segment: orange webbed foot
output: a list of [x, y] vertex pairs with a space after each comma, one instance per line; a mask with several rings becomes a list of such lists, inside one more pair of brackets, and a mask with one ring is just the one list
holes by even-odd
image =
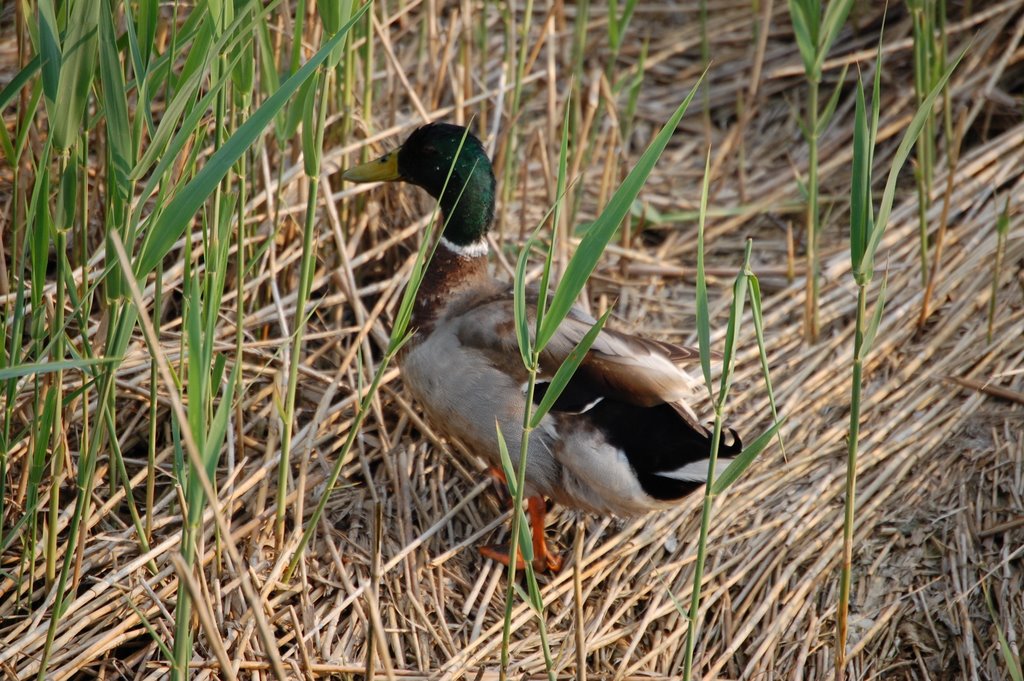
[[[546, 512], [546, 502], [542, 496], [534, 496], [527, 499], [527, 510], [531, 527], [533, 551], [533, 567], [536, 572], [559, 572], [563, 566], [564, 562], [562, 557], [552, 552], [548, 548], [544, 531], [544, 524]], [[485, 557], [501, 563], [507, 566], [510, 560], [508, 545], [482, 546], [478, 551]], [[516, 565], [518, 569], [525, 569], [525, 562], [520, 551]]]
[[[562, 557], [546, 550], [544, 556], [536, 556], [532, 562], [535, 572], [541, 573], [545, 572], [558, 573], [563, 566], [564, 562]], [[486, 558], [493, 560], [507, 566], [509, 562], [509, 546], [506, 544], [482, 546], [478, 548], [479, 553]], [[520, 551], [516, 563], [517, 571], [525, 570], [525, 562]]]

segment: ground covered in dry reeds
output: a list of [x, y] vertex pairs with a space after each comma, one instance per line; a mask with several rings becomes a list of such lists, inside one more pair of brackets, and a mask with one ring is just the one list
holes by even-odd
[[[505, 588], [504, 569], [479, 557], [474, 545], [504, 540], [507, 517], [477, 463], [434, 435], [391, 367], [296, 574], [285, 580], [286, 567], [353, 419], [358, 392], [369, 385], [431, 204], [409, 187], [344, 187], [337, 172], [323, 175], [315, 234], [316, 259], [297, 397], [284, 546], [273, 532], [289, 339], [293, 330], [307, 188], [297, 148], [268, 138], [254, 148], [245, 215], [253, 260], [240, 291], [231, 273], [216, 334], [231, 367], [240, 361], [241, 399], [233, 407], [216, 482], [230, 537], [204, 515], [196, 571], [175, 566], [182, 529], [171, 394], [161, 380], [155, 429], [150, 430], [151, 351], [138, 329], [120, 365], [114, 394], [120, 450], [140, 508], [145, 498], [147, 446], [157, 445], [150, 551], [143, 553], [109, 455], [99, 457], [69, 604], [56, 629], [45, 678], [166, 678], [172, 634], [180, 575], [188, 574], [196, 593], [194, 678], [271, 678], [271, 666], [226, 542], [239, 550], [290, 678], [361, 677], [369, 664], [379, 678], [490, 678], [497, 675]], [[833, 679], [855, 296], [847, 244], [854, 78], [872, 76], [882, 7], [860, 2], [825, 63], [823, 101], [848, 65], [834, 120], [821, 139], [822, 234], [821, 339], [812, 345], [804, 340], [803, 178], [808, 158], [799, 126], [807, 86], [784, 2], [708, 3], [708, 90], [699, 94], [638, 203], [630, 229], [608, 249], [583, 302], [598, 312], [612, 306], [611, 326], [675, 342], [693, 343], [695, 214], [707, 145], [713, 150], [708, 237], [713, 320], [721, 343], [730, 286], [749, 236], [763, 292], [768, 354], [784, 427], [786, 455], [774, 444], [715, 505], [696, 659], [699, 679]], [[929, 263], [937, 262], [927, 299], [919, 259], [918, 191], [907, 169], [877, 263], [887, 274], [887, 305], [865, 373], [849, 660], [850, 679], [1010, 679], [999, 636], [1017, 658], [1024, 625], [1024, 343], [1024, 2], [1016, 1], [949, 5], [949, 52], [972, 46], [949, 82], [952, 117], [963, 132], [959, 158], [949, 175], [946, 138], [939, 137], [928, 225]], [[638, 4], [617, 57], [610, 54], [607, 9], [592, 5], [585, 29], [574, 24], [580, 6], [540, 2], [533, 10], [514, 146], [509, 135], [517, 44], [506, 28], [523, 10], [466, 1], [374, 5], [372, 70], [354, 48], [353, 106], [329, 112], [324, 162], [333, 170], [392, 147], [427, 119], [471, 122], [508, 174], [492, 243], [496, 270], [509, 278], [519, 246], [553, 200], [563, 107], [573, 104], [579, 144], [570, 150], [578, 224], [590, 219], [703, 70], [699, 3]], [[695, 496], [672, 511], [626, 522], [555, 510], [548, 534], [569, 559], [560, 575], [542, 578], [547, 625], [559, 678], [669, 678], [681, 673], [700, 499]], [[25, 509], [35, 442], [26, 436], [7, 450], [3, 532], [21, 534], [0, 556], [0, 679], [34, 678], [49, 629], [54, 592], [39, 551], [29, 552]], [[903, 3], [893, 3], [886, 21], [876, 178], [882, 178], [914, 110], [912, 23]], [[772, 422], [751, 330], [741, 354], [729, 423], [750, 438]], [[77, 455], [96, 396], [77, 398], [83, 374], [67, 371], [66, 464], [61, 479], [59, 561], [74, 503]], [[159, 340], [170, 365], [182, 361], [184, 241], [164, 261]], [[545, 676], [535, 616], [521, 601], [514, 611], [510, 670], [516, 678]], [[23, 283], [9, 279], [18, 238], [8, 167], [0, 179], [6, 315]], [[96, 201], [74, 281], [95, 283], [115, 257], [102, 237]], [[2, 396], [11, 434], [27, 430], [42, 406], [31, 380]], [[69, 331], [69, 343], [103, 345], [102, 300], [88, 326]], [[1008, 200], [1010, 225], [1003, 253], [997, 254], [996, 224]], [[238, 305], [244, 307], [243, 356], [234, 356]], [[188, 253], [201, 269], [204, 243], [196, 230]], [[293, 41], [293, 24], [277, 22], [273, 40]], [[52, 315], [56, 282], [50, 277], [43, 296]], [[304, 38], [317, 46], [320, 24], [311, 19]], [[40, 476], [39, 499], [50, 500], [50, 474]], [[558, 248], [563, 260], [575, 241], [571, 234]], [[218, 650], [235, 666], [220, 668]], [[152, 278], [143, 299], [154, 302]]]

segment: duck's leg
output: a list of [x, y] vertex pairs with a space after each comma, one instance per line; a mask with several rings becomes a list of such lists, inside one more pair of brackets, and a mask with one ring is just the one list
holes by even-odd
[[[563, 561], [561, 557], [548, 550], [544, 529], [545, 527], [546, 503], [542, 495], [527, 498], [527, 513], [531, 527], [535, 571], [542, 572], [549, 570], [555, 572], [560, 571]], [[506, 477], [500, 468], [492, 466], [488, 468], [488, 474], [495, 483], [496, 490], [506, 508], [512, 509], [514, 501], [508, 491]], [[509, 561], [509, 547], [502, 545], [480, 547], [479, 552], [486, 557], [506, 565]], [[520, 548], [520, 554], [517, 558], [517, 569], [526, 569]]]
[[[535, 571], [540, 572], [550, 571], [559, 572], [564, 562], [561, 557], [549, 551], [546, 541], [544, 526], [546, 511], [546, 503], [543, 496], [538, 495], [527, 498], [527, 513], [531, 527], [533, 551], [533, 566]], [[482, 555], [505, 565], [509, 565], [509, 547], [505, 545], [479, 547], [479, 551]], [[525, 563], [520, 550], [517, 559], [517, 569], [525, 569]]]
[[528, 513], [530, 520], [533, 541], [534, 567], [535, 571], [543, 572], [547, 569], [553, 572], [559, 572], [563, 564], [562, 557], [549, 551], [546, 540], [545, 529], [545, 520], [547, 508], [544, 496], [537, 495], [529, 498], [528, 505]]

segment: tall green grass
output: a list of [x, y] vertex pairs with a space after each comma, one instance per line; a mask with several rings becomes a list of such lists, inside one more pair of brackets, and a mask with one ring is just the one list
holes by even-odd
[[527, 456], [531, 432], [540, 425], [582, 361], [603, 326], [607, 313], [593, 326], [555, 373], [540, 403], [535, 408], [533, 399], [542, 353], [570, 311], [607, 246], [628, 214], [633, 203], [679, 124], [700, 84], [699, 80], [657, 135], [595, 221], [588, 228], [549, 299], [548, 292], [562, 201], [567, 185], [570, 110], [566, 109], [560, 146], [556, 202], [549, 213], [554, 227], [548, 245], [540, 282], [536, 309], [527, 310], [526, 272], [528, 257], [538, 237], [538, 232], [523, 246], [518, 259], [514, 282], [514, 310], [517, 342], [528, 377], [520, 449], [515, 468], [505, 445], [503, 434], [498, 430], [504, 472], [513, 500], [513, 515], [510, 545], [505, 615], [502, 638], [501, 669], [502, 679], [507, 673], [512, 612], [516, 590], [517, 557], [522, 551], [527, 578], [529, 602], [537, 614], [549, 677], [555, 679], [546, 633], [541, 594], [532, 563], [534, 556], [523, 510]]
[[900, 172], [932, 112], [935, 101], [962, 57], [963, 53], [945, 71], [922, 102], [908, 127], [892, 160], [877, 212], [872, 195], [874, 158], [878, 129], [882, 64], [882, 40], [879, 36], [870, 112], [867, 108], [863, 84], [858, 77], [855, 109], [853, 157], [851, 170], [850, 247], [852, 277], [858, 292], [854, 344], [851, 367], [852, 372], [843, 531], [843, 546], [835, 646], [835, 672], [837, 681], [843, 681], [846, 673], [846, 651], [848, 632], [848, 616], [852, 579], [852, 562], [856, 515], [856, 486], [858, 453], [860, 436], [863, 370], [881, 322], [885, 303], [885, 281], [880, 287], [873, 314], [868, 316], [867, 297], [875, 272], [875, 257], [888, 222], [895, 196], [896, 183]]
[[[707, 480], [704, 491], [693, 581], [689, 608], [686, 612], [677, 604], [688, 623], [682, 679], [689, 681], [693, 676], [694, 653], [700, 623], [699, 610], [714, 500], [734, 483], [777, 435], [782, 448], [780, 429], [784, 421], [779, 419], [770, 377], [763, 327], [760, 285], [750, 266], [753, 241], [747, 240], [743, 264], [734, 281], [722, 360], [722, 369], [717, 388], [712, 379], [711, 323], [705, 264], [705, 235], [711, 155], [709, 150], [706, 158], [698, 218], [696, 307], [696, 323], [702, 373], [709, 398], [714, 410], [714, 422], [711, 436]], [[743, 310], [747, 295], [750, 295], [751, 311], [764, 381], [774, 420], [773, 425], [744, 448], [721, 474], [717, 474], [717, 462], [724, 426], [727, 401], [733, 378], [736, 354], [739, 346]]]
[[[211, 3], [185, 13], [175, 3], [163, 52], [153, 48], [163, 9], [153, 0], [134, 3], [40, 0], [27, 30], [33, 57], [0, 96], [0, 106], [8, 106], [22, 92], [14, 134], [0, 133], [0, 142], [14, 172], [15, 195], [13, 281], [26, 283], [4, 314], [0, 375], [5, 396], [0, 442], [0, 517], [8, 518], [8, 452], [26, 441], [32, 453], [23, 514], [12, 526], [0, 527], [0, 551], [18, 542], [22, 547], [20, 595], [28, 592], [38, 559], [43, 561], [46, 584], [54, 590], [47, 641], [37, 676], [45, 679], [56, 630], [77, 592], [100, 460], [109, 460], [107, 483], [122, 496], [142, 553], [149, 551], [155, 494], [157, 405], [162, 394], [172, 395], [173, 474], [182, 491], [180, 575], [172, 647], [163, 646], [174, 678], [186, 678], [193, 653], [193, 599], [187, 587], [202, 542], [201, 517], [209, 507], [215, 510], [217, 546], [241, 580], [275, 673], [285, 674], [258, 597], [217, 502], [216, 473], [235, 402], [240, 395], [241, 323], [236, 330], [234, 358], [217, 349], [225, 292], [234, 284], [238, 289], [254, 255], [243, 232], [245, 187], [252, 184], [247, 156], [272, 126], [281, 131], [290, 117], [304, 132], [303, 144], [312, 196], [316, 197], [328, 76], [346, 54], [344, 39], [369, 5], [343, 4], [329, 27], [322, 47], [300, 65], [297, 47], [290, 73], [281, 81], [255, 78], [256, 62], [276, 77], [279, 67], [264, 38], [282, 2]], [[115, 381], [120, 362], [140, 326], [152, 357], [145, 507], [138, 508], [120, 446]], [[167, 361], [157, 322], [162, 316], [162, 263], [183, 238], [183, 331], [178, 362]], [[101, 214], [107, 264], [97, 281], [76, 286], [72, 275], [92, 254], [86, 251], [93, 213]], [[30, 429], [13, 430], [15, 399], [27, 380], [34, 391]], [[75, 423], [80, 441], [75, 480], [66, 479], [67, 433]], [[93, 346], [83, 330], [91, 327], [93, 308], [98, 308], [104, 333]], [[42, 299], [49, 269], [56, 285], [52, 317]], [[301, 360], [301, 306], [291, 356], [292, 368]], [[45, 115], [46, 135], [40, 148], [27, 143]], [[141, 288], [155, 278], [156, 292], [151, 306], [142, 296]], [[98, 154], [105, 172], [92, 179], [88, 170]], [[74, 507], [66, 528], [61, 525], [61, 511], [69, 503]], [[281, 414], [286, 424], [294, 421], [294, 407]], [[319, 95], [315, 117], [306, 107]]]
[[996, 304], [1000, 277], [1002, 272], [1003, 262], [1005, 256], [1006, 244], [1010, 223], [1010, 200], [1008, 196], [1004, 201], [1003, 207], [996, 220], [995, 229], [997, 242], [995, 262], [993, 266], [993, 275], [987, 315], [987, 331], [986, 336], [987, 342], [991, 343], [993, 335], [996, 313]]
[[[947, 58], [946, 25], [946, 0], [906, 0], [912, 20], [913, 33], [914, 91], [920, 107], [941, 78], [946, 68]], [[937, 152], [937, 116], [933, 108], [926, 117], [922, 133], [917, 139], [914, 171], [918, 192], [919, 248], [922, 283], [928, 283], [928, 251], [929, 247], [927, 214], [930, 207]], [[950, 97], [947, 91], [942, 108], [945, 138], [947, 142], [947, 158], [950, 162], [949, 173], [953, 172], [955, 157], [950, 148], [954, 143]]]
[[[701, 84], [702, 77], [672, 115], [607, 204], [598, 218], [589, 226], [550, 299], [542, 294], [548, 290], [556, 233], [552, 233], [540, 279], [540, 295], [535, 309], [527, 309], [526, 264], [540, 228], [521, 250], [514, 279], [515, 328], [519, 347], [528, 376], [526, 398], [518, 463], [514, 467], [499, 426], [498, 433], [504, 472], [514, 502], [504, 624], [502, 638], [501, 677], [506, 679], [517, 566], [512, 557], [523, 554], [527, 581], [526, 597], [536, 614], [549, 677], [554, 678], [544, 615], [543, 601], [534, 571], [532, 547], [523, 509], [526, 463], [530, 433], [538, 427], [579, 366], [606, 321], [607, 313], [599, 319], [553, 376], [542, 400], [534, 409], [533, 392], [540, 366], [540, 355], [571, 308], [604, 251], [629, 210]], [[706, 208], [708, 171], [705, 167], [698, 249], [698, 323], [703, 371], [715, 405], [715, 426], [712, 439], [709, 479], [716, 482], [707, 486], [698, 545], [698, 560], [691, 606], [684, 677], [690, 679], [698, 617], [700, 588], [713, 500], [734, 482], [778, 433], [781, 420], [753, 441], [719, 477], [715, 478], [715, 460], [723, 429], [725, 404], [731, 379], [739, 330], [739, 316], [747, 289], [750, 293], [764, 376], [774, 415], [776, 408], [767, 367], [759, 286], [749, 267], [750, 245], [739, 277], [726, 340], [726, 365], [716, 399], [710, 376], [711, 349], [706, 282], [703, 270], [703, 227]], [[568, 149], [569, 113], [567, 109], [560, 148], [557, 193], [551, 224], [558, 226], [561, 200], [565, 192]]]
[[[275, 531], [279, 545], [284, 545], [286, 501], [290, 487], [288, 479], [299, 368], [304, 336], [306, 307], [309, 302], [317, 250], [313, 239], [317, 220], [322, 156], [330, 88], [338, 74], [344, 78], [342, 98], [350, 104], [353, 90], [352, 60], [346, 60], [345, 68], [338, 69], [346, 46], [343, 39], [326, 54], [326, 64], [318, 71], [316, 81], [307, 80], [299, 99], [303, 110], [302, 145], [304, 168], [307, 179], [307, 202], [303, 227], [302, 254], [296, 306], [297, 313], [289, 355], [288, 376], [284, 408], [284, 426], [281, 443], [281, 455], [278, 471]], [[322, 15], [325, 29], [337, 36], [347, 37], [348, 32], [370, 5], [364, 5], [353, 19], [351, 2], [337, 4], [329, 3]], [[295, 526], [302, 525], [301, 503], [296, 505]], [[347, 123], [347, 117], [343, 123], [343, 134]], [[352, 110], [349, 105], [344, 111]]]
[[844, 69], [824, 110], [820, 109], [819, 92], [824, 62], [853, 4], [852, 0], [831, 0], [822, 12], [822, 4], [817, 0], [789, 0], [789, 12], [808, 85], [808, 92], [805, 118], [800, 124], [808, 149], [808, 163], [806, 183], [802, 185], [806, 198], [806, 277], [807, 283], [804, 318], [804, 333], [807, 343], [816, 343], [820, 332], [818, 296], [819, 292], [819, 252], [820, 218], [818, 173], [819, 159], [818, 144], [821, 136], [831, 122], [846, 73]]

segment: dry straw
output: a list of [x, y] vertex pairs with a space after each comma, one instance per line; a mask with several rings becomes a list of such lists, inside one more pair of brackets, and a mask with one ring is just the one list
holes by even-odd
[[[470, 123], [509, 170], [493, 249], [498, 274], [512, 279], [518, 249], [558, 197], [559, 131], [568, 119], [566, 205], [551, 267], [556, 282], [577, 239], [703, 70], [702, 39], [711, 58], [706, 115], [687, 115], [585, 288], [580, 301], [613, 327], [694, 344], [696, 225], [707, 138], [711, 136], [706, 267], [712, 345], [722, 343], [730, 303], [728, 291], [752, 235], [751, 269], [760, 279], [768, 360], [785, 433], [786, 457], [773, 445], [714, 503], [693, 656], [696, 679], [834, 678], [851, 358], [858, 302], [851, 276], [848, 229], [857, 64], [871, 78], [882, 8], [858, 3], [821, 63], [822, 92], [840, 91], [830, 126], [818, 138], [820, 226], [819, 343], [804, 343], [803, 176], [809, 157], [793, 102], [804, 100], [805, 70], [784, 2], [716, 3], [701, 27], [701, 3], [595, 5], [535, 2], [529, 18], [519, 8], [475, 2], [373, 4], [353, 24], [331, 75], [290, 82], [357, 10], [321, 19], [304, 2], [163, 4], [39, 0], [35, 15], [19, 2], [1, 16], [0, 141], [0, 310], [0, 673], [6, 678], [168, 678], [301, 678], [493, 678], [501, 658], [506, 569], [480, 560], [473, 546], [505, 539], [504, 514], [490, 497], [478, 463], [438, 437], [406, 396], [397, 369], [382, 363], [431, 208], [410, 191], [343, 188], [334, 170], [393, 146], [425, 118]], [[1003, 679], [1018, 674], [1024, 621], [1024, 434], [1024, 314], [1020, 273], [1024, 184], [1024, 1], [947, 3], [944, 34], [951, 55], [972, 44], [947, 86], [957, 142], [938, 136], [925, 221], [930, 297], [921, 282], [921, 222], [914, 179], [901, 175], [875, 264], [887, 269], [886, 306], [863, 375], [846, 673], [849, 679]], [[538, 578], [553, 672], [561, 678], [674, 678], [683, 672], [688, 626], [678, 606], [691, 601], [702, 500], [693, 496], [673, 511], [628, 521], [556, 512], [548, 533], [572, 560], [559, 576]], [[914, 82], [915, 21], [900, 4], [887, 17], [874, 166], [886, 169], [917, 107]], [[728, 422], [750, 438], [772, 421], [758, 349], [750, 343], [737, 351]], [[532, 606], [518, 599], [511, 611], [510, 674], [544, 677], [546, 664]], [[318, 149], [314, 120], [325, 101], [321, 172], [310, 182], [302, 153]], [[285, 421], [292, 423], [285, 487], [278, 484]], [[315, 207], [310, 250], [302, 251], [308, 205]], [[517, 90], [516, 145], [508, 142], [510, 107]], [[540, 252], [523, 266], [530, 279], [543, 271]], [[303, 257], [308, 268], [308, 297], [299, 295]], [[286, 408], [294, 370], [295, 409]]]

